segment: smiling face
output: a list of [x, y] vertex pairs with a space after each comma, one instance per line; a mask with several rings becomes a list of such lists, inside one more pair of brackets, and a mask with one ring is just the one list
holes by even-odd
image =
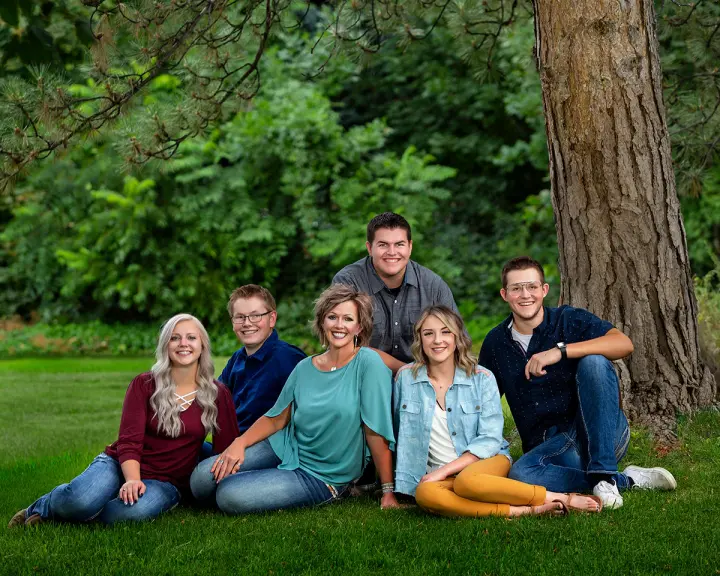
[[[276, 311], [269, 311], [268, 307], [263, 298], [259, 296], [253, 296], [249, 298], [239, 298], [233, 303], [232, 312], [232, 318], [233, 330], [239, 340], [245, 347], [246, 353], [250, 355], [257, 351], [271, 334], [276, 323], [277, 316]], [[256, 322], [251, 321], [252, 315], [260, 315]]]
[[203, 350], [199, 329], [195, 322], [191, 320], [185, 320], [177, 323], [171, 335], [168, 345], [168, 356], [173, 366], [178, 367], [187, 367], [197, 363]]
[[388, 287], [393, 288], [399, 286], [402, 282], [412, 250], [412, 241], [408, 240], [407, 231], [401, 228], [392, 229], [380, 228], [376, 232], [372, 243], [366, 241], [366, 246], [371, 257], [375, 270]]
[[347, 346], [354, 347], [354, 336], [360, 333], [361, 328], [358, 317], [358, 311], [356, 303], [351, 300], [340, 303], [330, 310], [323, 320], [323, 328], [328, 344], [328, 348], [339, 349], [343, 348]]
[[549, 285], [542, 282], [540, 274], [535, 267], [521, 270], [514, 270], [507, 273], [507, 286], [500, 291], [502, 297], [509, 305], [515, 321], [525, 323], [531, 328], [539, 325], [542, 320], [543, 301], [549, 290]]
[[448, 327], [435, 315], [429, 315], [423, 324], [420, 330], [420, 334], [423, 351], [427, 359], [428, 364], [433, 365], [438, 365], [447, 362], [454, 362], [456, 346], [456, 337]]

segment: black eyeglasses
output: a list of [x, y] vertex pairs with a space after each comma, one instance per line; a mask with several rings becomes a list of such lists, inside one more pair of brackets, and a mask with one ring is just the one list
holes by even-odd
[[273, 312], [272, 310], [264, 313], [255, 313], [247, 315], [236, 315], [231, 318], [233, 324], [240, 324], [244, 323], [245, 319], [247, 319], [252, 323], [258, 323], [262, 318], [264, 316]]

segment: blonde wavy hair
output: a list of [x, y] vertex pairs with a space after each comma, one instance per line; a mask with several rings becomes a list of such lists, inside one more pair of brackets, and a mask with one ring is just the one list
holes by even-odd
[[315, 301], [314, 318], [312, 325], [313, 330], [318, 337], [323, 347], [327, 347], [329, 343], [323, 327], [323, 322], [332, 309], [338, 305], [347, 301], [352, 301], [356, 304], [360, 329], [357, 339], [356, 347], [368, 346], [372, 335], [373, 325], [373, 305], [370, 296], [364, 292], [360, 292], [345, 284], [334, 284], [322, 292], [319, 298]]
[[412, 374], [416, 378], [420, 367], [429, 365], [429, 360], [423, 349], [421, 331], [423, 325], [429, 316], [435, 316], [446, 326], [455, 337], [455, 343], [456, 347], [454, 353], [455, 366], [463, 369], [468, 377], [474, 375], [477, 359], [472, 353], [471, 348], [472, 342], [465, 329], [462, 317], [451, 309], [442, 305], [432, 305], [424, 309], [414, 326], [413, 333], [414, 337], [411, 349], [415, 362], [412, 368]]
[[172, 364], [169, 357], [168, 346], [176, 325], [183, 321], [192, 320], [198, 328], [202, 349], [199, 359], [196, 380], [198, 387], [195, 400], [202, 410], [201, 420], [207, 435], [217, 431], [217, 413], [216, 400], [218, 391], [214, 382], [214, 368], [208, 334], [201, 322], [194, 316], [185, 313], [175, 315], [166, 322], [160, 330], [156, 352], [156, 361], [151, 370], [155, 380], [156, 388], [150, 399], [150, 404], [158, 421], [158, 429], [173, 438], [179, 436], [182, 431], [181, 410], [174, 396], [176, 385], [172, 378], [171, 372]]

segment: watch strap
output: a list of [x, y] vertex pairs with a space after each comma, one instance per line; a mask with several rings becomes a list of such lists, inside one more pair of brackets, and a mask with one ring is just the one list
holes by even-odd
[[556, 344], [556, 346], [561, 352], [561, 357], [563, 360], [567, 360], [567, 354], [566, 345], [564, 342], [560, 342]]

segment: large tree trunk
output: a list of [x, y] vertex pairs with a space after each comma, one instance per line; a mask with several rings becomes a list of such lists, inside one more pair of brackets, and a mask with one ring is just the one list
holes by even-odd
[[657, 430], [674, 428], [675, 416], [715, 402], [717, 385], [699, 355], [697, 312], [684, 229], [677, 196], [662, 94], [662, 83], [653, 0], [534, 0], [536, 24], [536, 55], [541, 78], [548, 139], [552, 193], [558, 237], [562, 281], [560, 302], [589, 309], [630, 336], [636, 350], [620, 368], [624, 407], [631, 418]]

